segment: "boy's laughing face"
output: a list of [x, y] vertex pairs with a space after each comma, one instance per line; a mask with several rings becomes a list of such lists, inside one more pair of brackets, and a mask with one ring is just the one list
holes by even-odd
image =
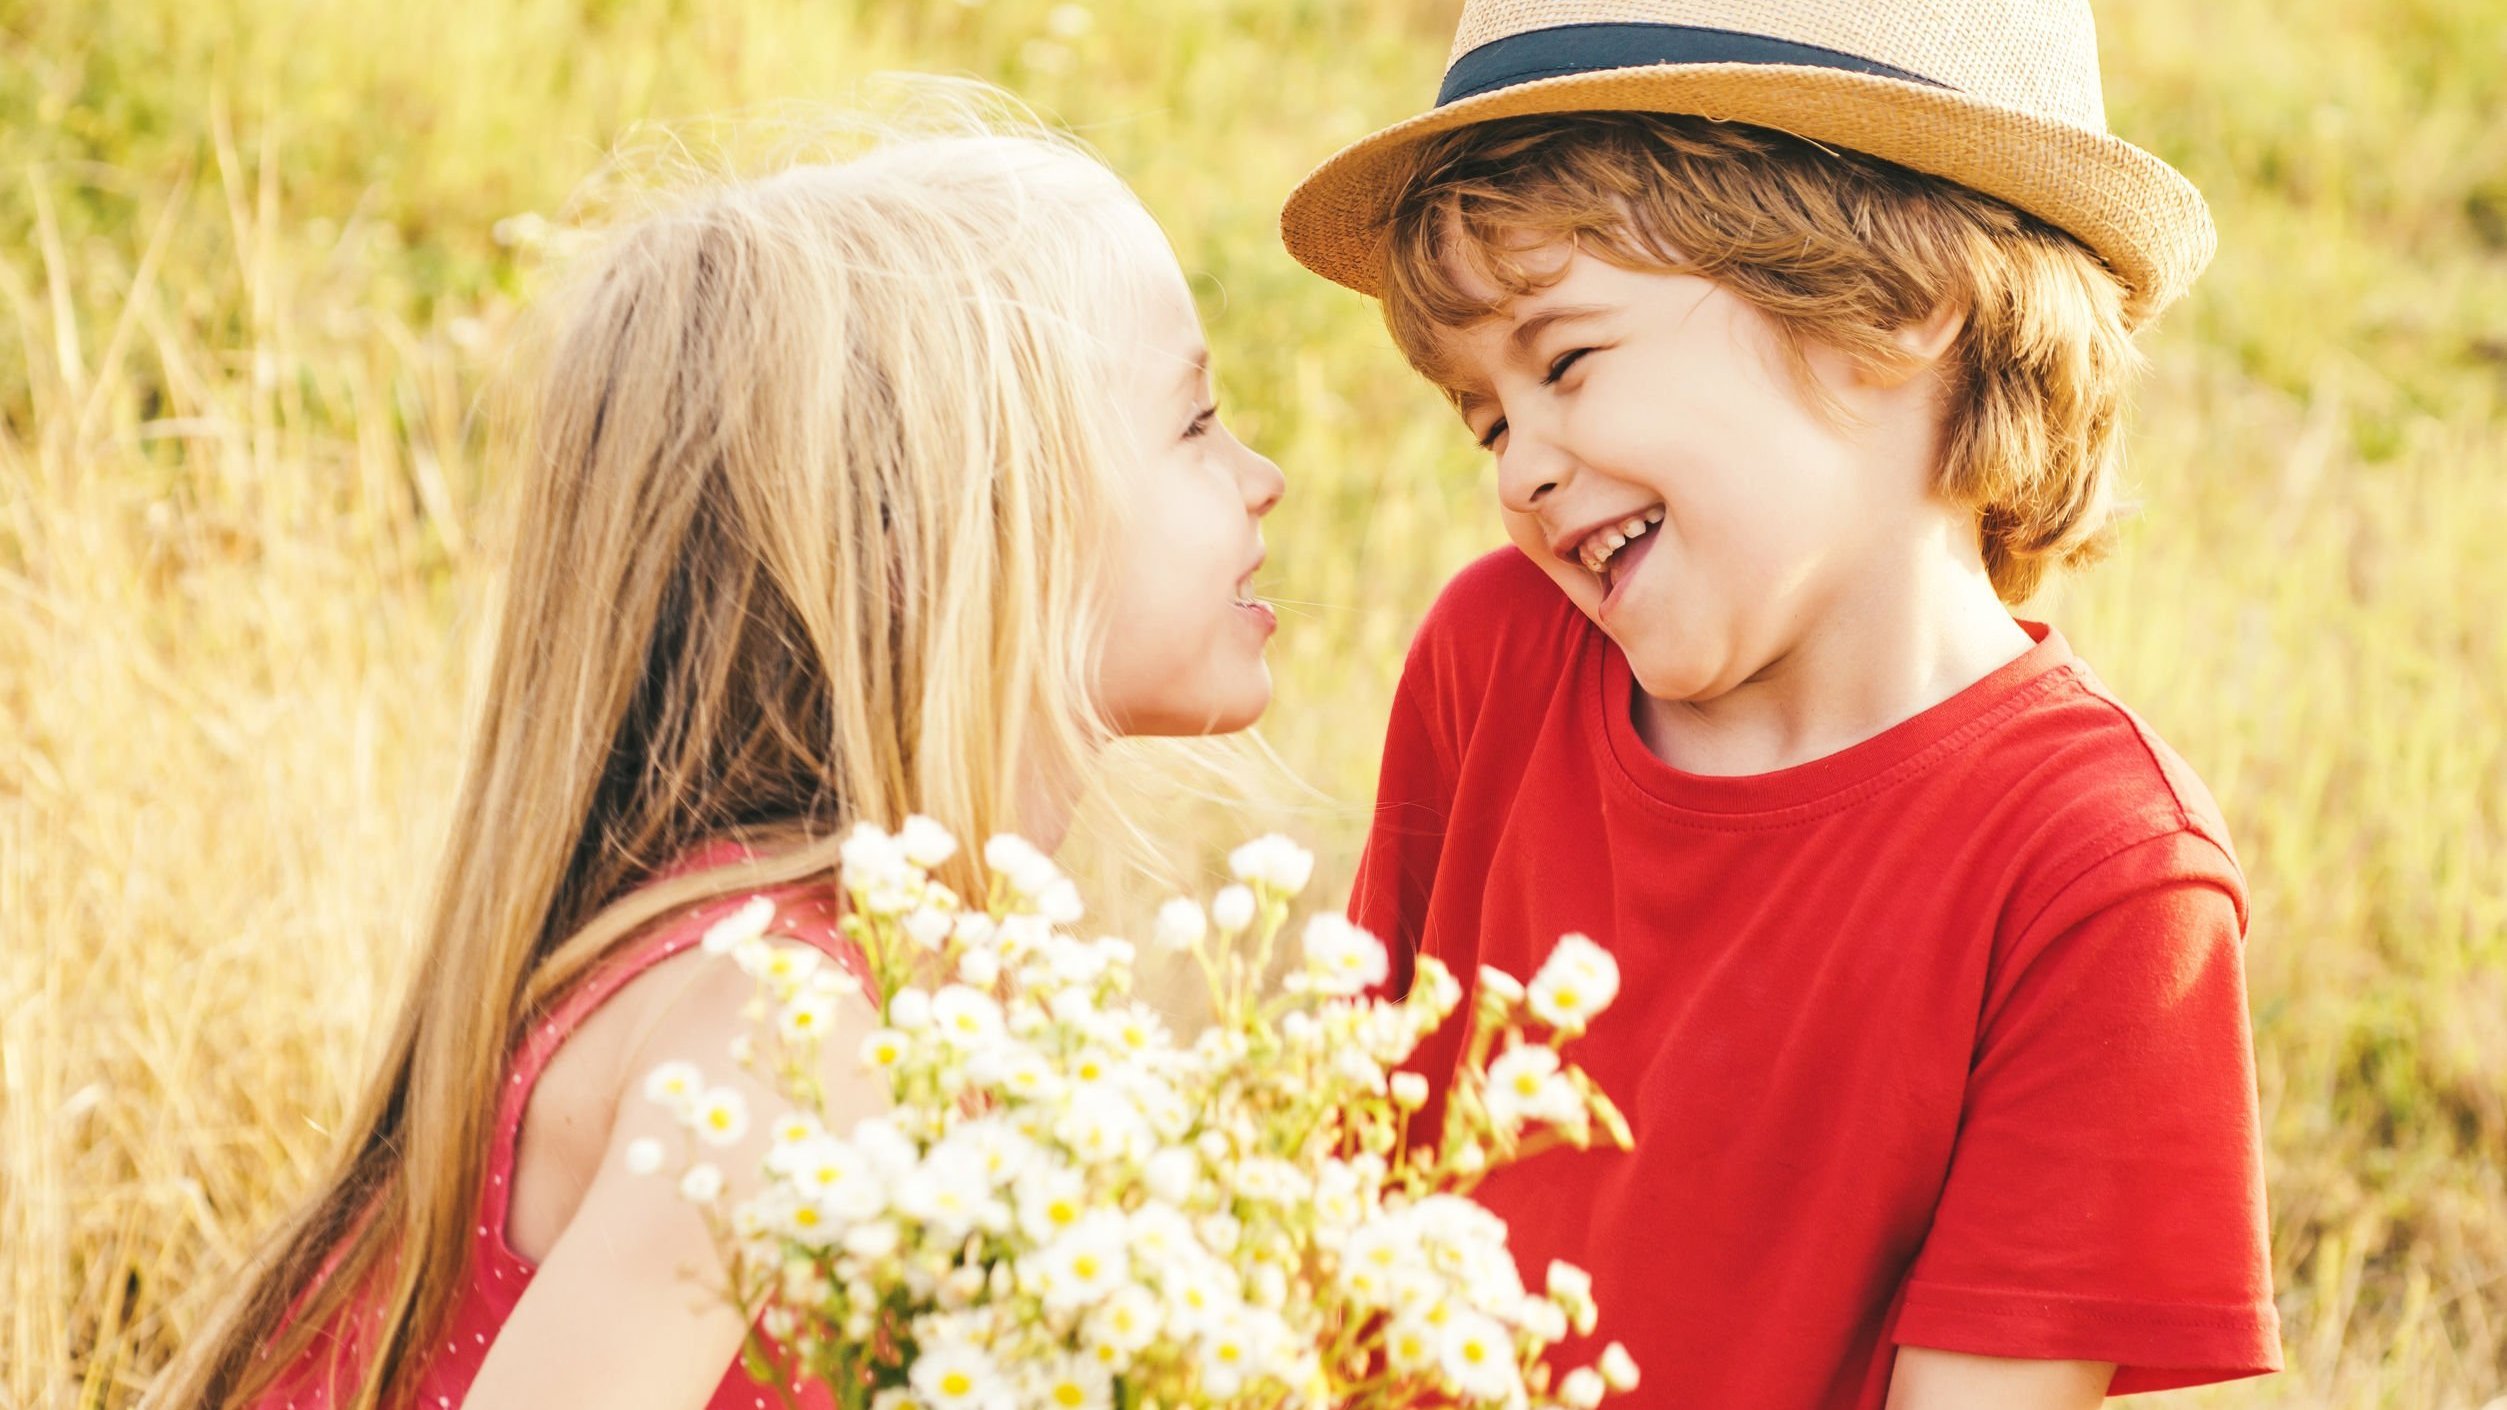
[[1833, 349], [1806, 348], [1810, 371], [1836, 405], [1821, 409], [1787, 359], [1778, 328], [1746, 301], [1702, 276], [1625, 269], [1558, 245], [1535, 251], [1525, 268], [1547, 281], [1509, 300], [1473, 270], [1453, 269], [1456, 280], [1499, 311], [1444, 335], [1439, 360], [1467, 426], [1497, 458], [1500, 501], [1510, 537], [1626, 654], [1639, 685], [1656, 700], [1706, 702], [1770, 670], [1828, 624], [1849, 620], [1855, 591], [1938, 533], [1944, 507], [1930, 494], [1938, 417], [1928, 387], [1870, 378]]

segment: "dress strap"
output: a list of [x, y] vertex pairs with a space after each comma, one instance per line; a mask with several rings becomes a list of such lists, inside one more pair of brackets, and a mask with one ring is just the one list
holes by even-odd
[[[660, 962], [696, 946], [711, 927], [762, 895], [774, 900], [776, 909], [768, 928], [768, 936], [807, 942], [869, 989], [871, 982], [867, 960], [839, 929], [841, 906], [831, 888], [821, 884], [796, 884], [719, 898], [692, 907], [616, 948], [548, 1012], [527, 1028], [509, 1059], [481, 1211], [483, 1232], [501, 1246], [509, 1206], [512, 1173], [522, 1118], [539, 1077], [562, 1044], [590, 1014], [632, 980]], [[696, 868], [685, 863], [673, 871]]]

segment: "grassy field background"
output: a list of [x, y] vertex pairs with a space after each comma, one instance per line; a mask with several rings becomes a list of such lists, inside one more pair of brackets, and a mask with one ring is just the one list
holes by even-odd
[[[308, 1177], [366, 1061], [445, 813], [492, 546], [495, 483], [473, 412], [538, 260], [534, 231], [634, 122], [846, 97], [872, 72], [905, 67], [994, 77], [1079, 129], [1146, 193], [1198, 278], [1235, 427], [1289, 471], [1266, 590], [1286, 602], [1271, 741], [1323, 797], [1285, 815], [1347, 876], [1399, 652], [1439, 581], [1499, 537], [1483, 458], [1391, 352], [1369, 305], [1297, 271], [1274, 236], [1276, 203], [1314, 158], [1419, 104], [1434, 87], [1455, 5], [1417, 0], [885, 0], [0, 0], [0, 1407], [124, 1406], [200, 1316], [250, 1237]], [[2180, 1400], [2231, 1407], [2507, 1407], [2507, 627], [2507, 4], [2499, 0], [2120, 0], [2099, 6], [2112, 122], [2191, 173], [2215, 202], [2224, 252], [2193, 298], [2156, 332], [2134, 454], [2142, 515], [2116, 559], [2038, 604], [2208, 778], [2228, 810], [2255, 888], [2251, 974], [2289, 1374]], [[1207, 856], [1234, 830], [1201, 804], [1180, 845]]]

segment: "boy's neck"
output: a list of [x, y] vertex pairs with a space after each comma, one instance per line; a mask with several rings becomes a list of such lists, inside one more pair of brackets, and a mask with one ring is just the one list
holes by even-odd
[[1670, 701], [1635, 690], [1632, 722], [1650, 752], [1677, 769], [1701, 775], [1734, 776], [1768, 773], [1806, 764], [1861, 743], [1949, 699], [2029, 650], [2034, 643], [1999, 600], [1979, 562], [1932, 544], [1889, 571], [1866, 575], [1813, 616], [1797, 638], [1742, 685], [1706, 701]]

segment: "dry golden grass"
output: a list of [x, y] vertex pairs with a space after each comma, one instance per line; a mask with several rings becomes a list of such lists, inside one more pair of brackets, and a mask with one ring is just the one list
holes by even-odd
[[[1497, 537], [1483, 467], [1432, 396], [1403, 373], [1365, 304], [1300, 274], [1271, 234], [1276, 201], [1311, 160], [1429, 92], [1451, 22], [1451, 2], [975, 0], [516, 0], [477, 8], [352, 0], [0, 0], [0, 363], [0, 1406], [124, 1406], [218, 1291], [220, 1275], [310, 1170], [363, 1065], [444, 813], [491, 546], [481, 538], [494, 485], [471, 415], [530, 268], [491, 234], [503, 216], [554, 209], [629, 122], [845, 93], [883, 67], [976, 72], [1006, 81], [1085, 130], [1148, 195], [1200, 280], [1236, 427], [1287, 467], [1294, 491], [1274, 522], [1279, 751], [1332, 799], [1295, 820], [1346, 876], [1400, 648], [1439, 580]], [[2498, 0], [2133, 0], [2101, 7], [2115, 124], [2190, 170], [2215, 199], [2226, 249], [2194, 300], [2159, 331], [2135, 455], [2146, 512], [2119, 557], [2042, 606], [2213, 783], [2238, 834], [2257, 898], [2250, 960], [2290, 1374], [2189, 1399], [2234, 1407], [2478, 1407], [2507, 1392], [2507, 643], [2507, 576], [2507, 15]], [[1222, 844], [1208, 808], [1186, 845]]]

